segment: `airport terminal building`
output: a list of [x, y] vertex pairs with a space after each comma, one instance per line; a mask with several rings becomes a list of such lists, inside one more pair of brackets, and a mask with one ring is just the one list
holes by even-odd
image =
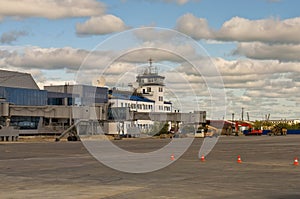
[[113, 88], [102, 87], [87, 85], [57, 85], [45, 86], [43, 91], [40, 89], [30, 74], [12, 71], [0, 70], [0, 126], [13, 126], [22, 129], [37, 129], [40, 133], [54, 131], [60, 132], [74, 124], [77, 119], [96, 120], [103, 124], [104, 133], [121, 134], [131, 133], [127, 130], [132, 127], [141, 132], [147, 132], [152, 126], [154, 122], [148, 119], [141, 120], [129, 121], [127, 116], [118, 121], [112, 113], [115, 110], [120, 110], [127, 113], [132, 112], [150, 113], [151, 112], [162, 112], [169, 113], [173, 112], [172, 107], [172, 103], [164, 100], [164, 77], [159, 75], [156, 68], [152, 66], [150, 61], [150, 65], [142, 73], [138, 75], [135, 83], [136, 87], [131, 86], [132, 92], [124, 91]]
[[[30, 74], [12, 71], [0, 70], [0, 126], [15, 126], [21, 129], [38, 129], [46, 131], [48, 129], [52, 130], [56, 129], [60, 131], [74, 123], [74, 119], [81, 118], [83, 114], [87, 111], [88, 107], [92, 107], [95, 112], [95, 117], [100, 120], [105, 120], [107, 114], [108, 94], [108, 89], [104, 87], [99, 87], [84, 85], [73, 85], [51, 86], [45, 87], [45, 90], [40, 90], [36, 83]], [[77, 107], [77, 116], [73, 114], [72, 108], [76, 110]]]
[[[127, 108], [130, 112], [149, 113], [169, 113], [173, 112], [172, 102], [165, 100], [165, 88], [164, 81], [165, 77], [158, 74], [158, 69], [152, 65], [152, 61], [150, 58], [148, 66], [144, 67], [136, 77], [136, 81], [129, 85], [131, 89], [130, 91], [126, 90], [122, 90], [114, 88], [109, 90], [109, 95], [110, 103], [112, 108]], [[114, 131], [119, 134], [133, 134], [144, 133], [148, 134], [154, 128], [155, 122], [151, 120], [146, 119], [138, 119], [135, 121], [119, 121], [114, 123], [116, 124], [110, 123], [110, 127], [111, 131]], [[171, 128], [171, 122], [169, 122], [169, 128]]]

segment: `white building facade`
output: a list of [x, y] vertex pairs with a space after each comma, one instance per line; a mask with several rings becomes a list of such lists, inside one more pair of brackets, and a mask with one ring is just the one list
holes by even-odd
[[144, 97], [146, 97], [151, 100], [155, 101], [155, 105], [153, 111], [156, 112], [171, 112], [171, 106], [170, 106], [166, 104], [165, 106], [164, 91], [164, 81], [165, 77], [158, 74], [158, 71], [156, 67], [152, 65], [152, 61], [150, 58], [149, 62], [149, 66], [142, 71], [137, 77], [136, 81], [138, 84], [137, 93], [141, 93]]
[[[141, 112], [172, 112], [172, 102], [165, 101], [164, 94], [164, 79], [166, 78], [158, 74], [156, 67], [152, 66], [152, 62], [150, 58], [149, 62], [149, 66], [144, 69], [141, 73], [136, 76], [136, 82], [131, 85], [137, 85], [132, 92], [128, 91], [124, 91], [113, 89], [109, 91], [109, 101], [112, 108], [129, 108], [130, 111]], [[136, 121], [129, 121], [115, 122], [115, 128], [112, 124], [110, 127], [109, 133], [116, 134], [136, 134], [138, 130], [141, 133], [149, 133], [155, 121], [147, 120], [138, 120]]]

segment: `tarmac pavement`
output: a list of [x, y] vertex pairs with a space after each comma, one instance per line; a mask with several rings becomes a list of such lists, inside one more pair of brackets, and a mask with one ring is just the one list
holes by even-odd
[[[242, 137], [221, 137], [211, 152], [206, 157], [206, 162], [200, 162], [198, 154], [203, 138], [195, 139], [191, 146], [180, 158], [176, 157], [174, 163], [165, 168], [154, 172], [138, 174], [125, 173], [111, 169], [95, 160], [87, 151], [81, 142], [38, 142], [24, 143], [20, 142], [10, 143], [0, 143], [0, 198], [116, 198], [120, 199], [131, 198], [218, 198], [226, 199], [239, 198], [293, 199], [300, 199], [300, 166], [293, 166], [294, 157], [300, 157], [300, 135], [289, 135], [276, 137], [264, 136]], [[112, 141], [117, 145], [126, 150], [140, 153], [156, 150], [171, 141], [167, 139], [128, 139]], [[242, 164], [237, 163], [237, 155], [241, 155]]]

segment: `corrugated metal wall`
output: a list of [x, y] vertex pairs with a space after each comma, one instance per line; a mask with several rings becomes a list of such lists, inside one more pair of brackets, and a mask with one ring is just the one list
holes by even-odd
[[6, 102], [8, 102], [17, 105], [36, 106], [42, 106], [47, 105], [47, 91], [34, 89], [13, 88], [10, 87], [0, 87], [0, 98], [4, 98]]

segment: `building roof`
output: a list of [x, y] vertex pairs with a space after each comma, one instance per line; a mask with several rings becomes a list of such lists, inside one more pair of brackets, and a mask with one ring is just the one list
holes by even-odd
[[141, 74], [143, 75], [138, 75], [137, 78], [154, 78], [165, 79], [165, 77], [157, 74]]
[[170, 101], [164, 101], [164, 104], [172, 104], [172, 102]]
[[104, 87], [100, 87], [89, 85], [78, 84], [72, 85], [66, 84], [64, 85], [56, 85], [44, 86], [44, 89], [50, 92], [70, 93], [77, 94], [83, 94], [83, 91], [86, 90], [90, 90], [94, 92], [101, 90], [104, 90], [106, 94], [108, 88]]
[[134, 93], [127, 91], [111, 90], [109, 90], [109, 94], [111, 99], [119, 99], [128, 100], [137, 101], [150, 102], [154, 103], [155, 101], [142, 96], [136, 95]]
[[18, 72], [13, 71], [9, 71], [0, 69], [0, 86], [5, 87], [21, 88], [32, 89], [38, 89], [39, 91], [39, 87], [38, 86], [32, 77], [31, 74]]

